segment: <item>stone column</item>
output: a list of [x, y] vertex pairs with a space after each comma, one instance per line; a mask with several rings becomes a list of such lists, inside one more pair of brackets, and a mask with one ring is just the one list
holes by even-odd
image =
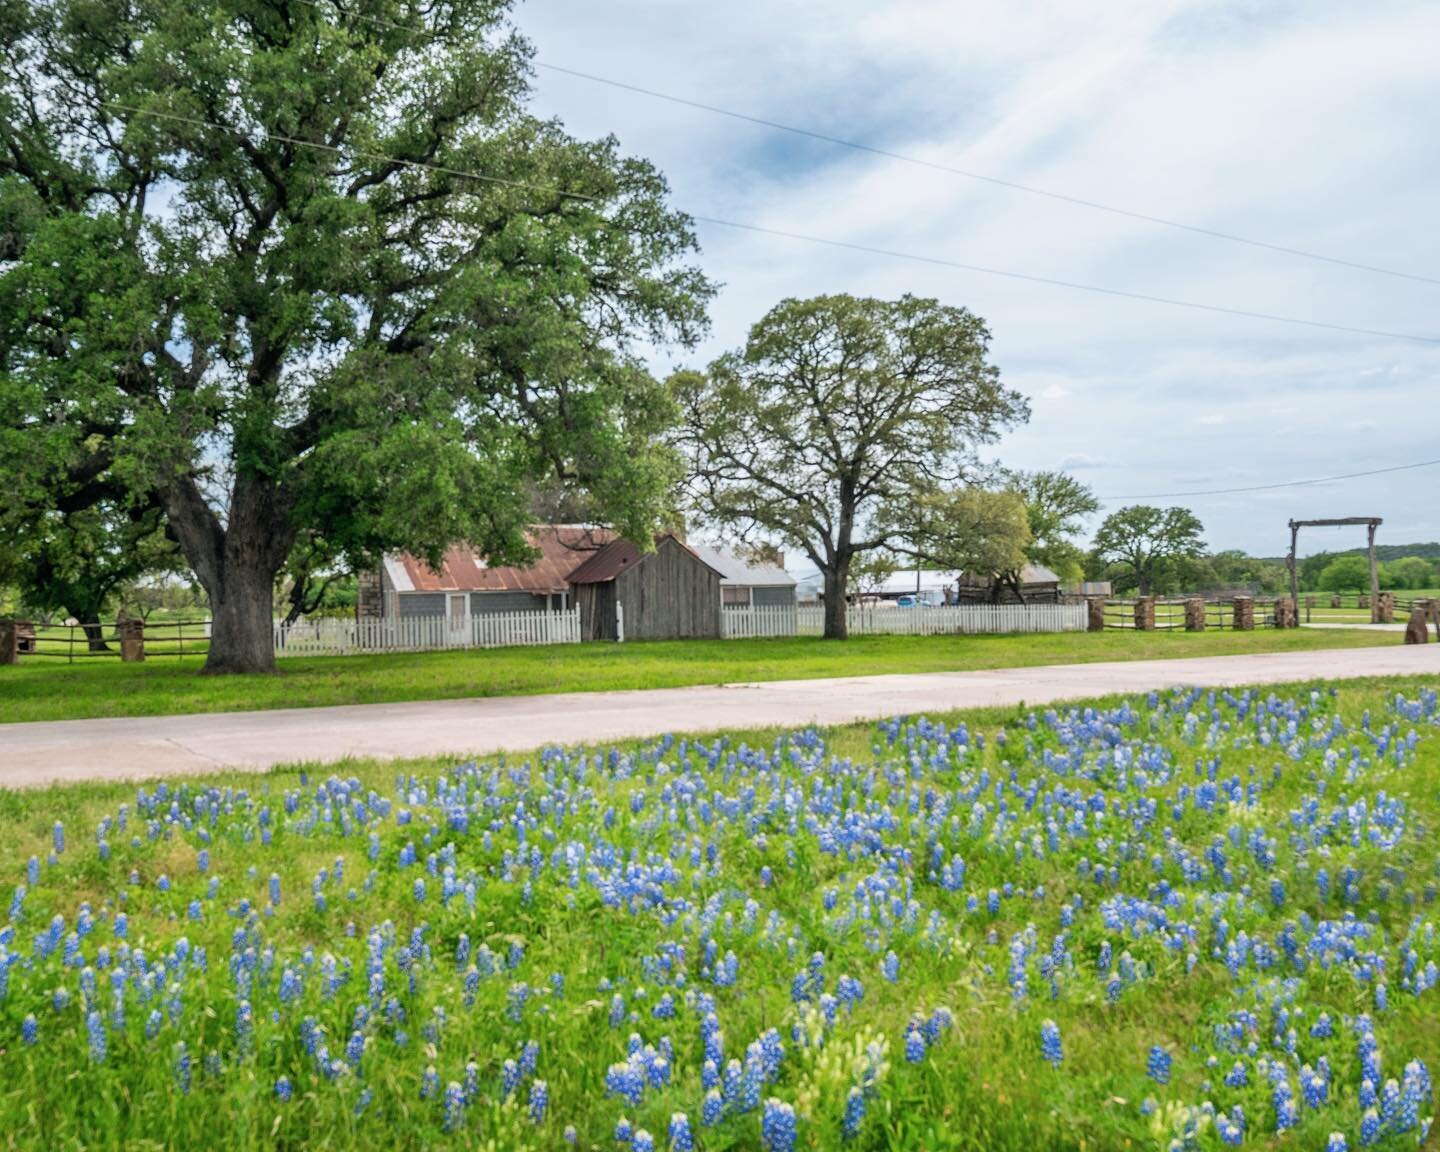
[[18, 663], [19, 649], [18, 641], [19, 633], [17, 622], [13, 620], [0, 620], [0, 665], [12, 665]]
[[1408, 620], [1404, 638], [1404, 644], [1423, 644], [1429, 641], [1427, 618], [1428, 610], [1424, 602], [1416, 602]]
[[1330, 602], [1330, 607], [1333, 609], [1338, 609], [1342, 607], [1342, 597], [1337, 594], [1332, 596]]
[[1155, 630], [1155, 596], [1141, 596], [1136, 599], [1134, 610], [1134, 625], [1136, 630], [1147, 631]]
[[1252, 596], [1236, 596], [1233, 600], [1233, 629], [1238, 630], [1254, 630], [1254, 601]]
[[118, 622], [118, 628], [122, 663], [143, 662], [145, 658], [144, 641], [144, 623], [142, 619], [126, 619]]
[[1286, 597], [1276, 600], [1275, 606], [1274, 627], [1279, 628], [1293, 628], [1299, 626], [1294, 602]]
[[1087, 630], [1093, 632], [1102, 632], [1105, 627], [1105, 597], [1087, 597], [1087, 604], [1088, 613], [1087, 620]]
[[1206, 605], [1204, 599], [1200, 597], [1190, 597], [1185, 600], [1185, 630], [1190, 631], [1203, 631], [1206, 627]]
[[1375, 614], [1377, 623], [1392, 623], [1394, 616], [1394, 593], [1386, 591], [1379, 593], [1376, 599], [1376, 610]]
[[1371, 607], [1371, 597], [1367, 594], [1360, 594], [1358, 598], [1358, 607], [1362, 609], [1366, 609]]

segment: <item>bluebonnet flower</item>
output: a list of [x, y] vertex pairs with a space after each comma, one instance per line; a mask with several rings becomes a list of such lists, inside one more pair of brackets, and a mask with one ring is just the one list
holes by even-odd
[[536, 1124], [540, 1124], [544, 1122], [548, 1106], [548, 1083], [542, 1079], [537, 1079], [531, 1082], [528, 1108], [531, 1121]]
[[926, 1053], [926, 1041], [920, 1030], [913, 1027], [906, 1032], [904, 1052], [907, 1062], [916, 1063], [923, 1061]]
[[1149, 1050], [1147, 1061], [1147, 1075], [1156, 1082], [1163, 1085], [1168, 1083], [1171, 1076], [1172, 1058], [1169, 1052], [1157, 1044]]
[[708, 1127], [716, 1125], [723, 1117], [725, 1108], [724, 1100], [719, 1089], [712, 1087], [706, 1093], [702, 1102], [702, 1124]]
[[848, 1140], [853, 1139], [858, 1135], [865, 1116], [866, 1108], [865, 1096], [859, 1087], [851, 1087], [847, 1096], [842, 1123], [842, 1131], [844, 1138]]
[[1329, 1136], [1326, 1145], [1325, 1152], [1349, 1152], [1349, 1146], [1345, 1136], [1339, 1132], [1332, 1132]]
[[899, 968], [899, 959], [893, 951], [889, 951], [884, 958], [881, 969], [882, 975], [889, 983], [894, 983], [898, 980]]
[[107, 1036], [103, 1020], [99, 1011], [91, 1010], [86, 1017], [86, 1026], [91, 1060], [95, 1063], [104, 1063], [107, 1053]]
[[33, 1014], [27, 1014], [22, 1023], [22, 1034], [23, 1042], [27, 1045], [34, 1045], [38, 1039], [38, 1024]]
[[191, 1063], [187, 1047], [184, 1041], [179, 1041], [176, 1046], [176, 1053], [174, 1069], [176, 1081], [182, 1095], [189, 1094], [192, 1080]]
[[420, 1099], [431, 1099], [438, 1091], [439, 1080], [436, 1068], [432, 1065], [427, 1067], [422, 1076], [420, 1091]]
[[55, 821], [52, 831], [52, 837], [53, 851], [57, 856], [61, 854], [65, 851], [65, 833], [63, 823], [59, 821]]
[[694, 1139], [688, 1116], [682, 1112], [674, 1112], [671, 1117], [669, 1125], [669, 1136], [671, 1152], [693, 1152], [694, 1146]]
[[274, 1088], [275, 1094], [280, 1101], [288, 1103], [292, 1099], [293, 1093], [293, 1087], [289, 1077], [281, 1075], [276, 1081]]
[[654, 1152], [655, 1145], [653, 1136], [646, 1129], [637, 1129], [634, 1134], [631, 1146], [634, 1152]]
[[573, 1125], [567, 1125], [562, 1132], [562, 1139], [569, 1145], [575, 1145], [578, 1140], [578, 1133], [576, 1129]]
[[1041, 1050], [1043, 1058], [1053, 1066], [1058, 1068], [1063, 1060], [1063, 1052], [1060, 1032], [1057, 1024], [1052, 1020], [1047, 1019], [1042, 1023], [1041, 1032]]
[[452, 1131], [459, 1127], [463, 1120], [466, 1101], [465, 1091], [458, 1082], [451, 1081], [446, 1084], [444, 1095], [444, 1125], [447, 1131]]
[[613, 1135], [616, 1142], [622, 1144], [628, 1144], [632, 1142], [634, 1133], [633, 1126], [629, 1120], [622, 1116], [616, 1123]]
[[761, 1124], [761, 1136], [762, 1148], [769, 1152], [790, 1152], [794, 1148], [797, 1134], [797, 1123], [794, 1107], [771, 1096], [765, 1101]]

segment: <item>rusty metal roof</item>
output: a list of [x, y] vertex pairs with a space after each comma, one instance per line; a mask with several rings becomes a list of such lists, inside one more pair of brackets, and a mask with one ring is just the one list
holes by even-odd
[[[616, 539], [602, 548], [569, 574], [570, 584], [591, 584], [607, 582], [614, 579], [624, 570], [641, 560], [644, 555], [634, 543], [625, 539]], [[666, 533], [656, 540], [657, 549], [668, 539], [703, 564], [723, 576], [722, 572], [675, 535]]]
[[571, 574], [617, 538], [609, 529], [570, 525], [536, 525], [527, 532], [528, 541], [541, 555], [528, 567], [505, 566], [491, 567], [467, 546], [457, 545], [447, 550], [438, 570], [431, 569], [421, 558], [402, 553], [395, 558], [411, 585], [406, 591], [518, 591], [547, 594], [566, 591]]

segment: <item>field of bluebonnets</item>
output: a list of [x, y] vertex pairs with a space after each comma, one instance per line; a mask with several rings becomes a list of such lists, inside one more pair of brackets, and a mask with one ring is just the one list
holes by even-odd
[[971, 724], [900, 720], [865, 730], [795, 731], [759, 741], [672, 738], [611, 752], [567, 750], [425, 772], [368, 764], [346, 772], [3, 797], [0, 863], [14, 879], [0, 950], [0, 1146], [60, 1148], [678, 1148], [1412, 1148], [1424, 1142], [1435, 1102], [1430, 1070], [1439, 1056], [1440, 708], [1435, 691], [1411, 681], [1383, 688], [1167, 693], [1113, 705], [989, 716]]

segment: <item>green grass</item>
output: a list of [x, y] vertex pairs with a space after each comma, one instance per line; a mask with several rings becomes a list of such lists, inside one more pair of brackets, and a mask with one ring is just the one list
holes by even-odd
[[983, 669], [1038, 665], [1359, 647], [1399, 643], [1396, 636], [1328, 631], [1261, 631], [1243, 633], [1229, 631], [942, 637], [856, 637], [841, 643], [811, 638], [580, 645], [281, 660], [278, 674], [252, 677], [201, 677], [199, 659], [159, 658], [130, 666], [99, 658], [71, 663], [43, 658], [23, 658], [18, 666], [0, 668], [0, 722], [187, 713], [621, 689], [642, 689], [731, 682]]
[[[622, 1113], [665, 1147], [673, 1113], [687, 1113], [703, 1150], [758, 1149], [757, 1111], [701, 1128], [701, 1040], [694, 995], [711, 995], [729, 1058], [771, 1027], [787, 1049], [777, 1077], [760, 1092], [798, 1109], [801, 1148], [897, 1152], [1161, 1149], [1192, 1120], [1197, 1150], [1222, 1147], [1200, 1104], [1246, 1110], [1250, 1148], [1322, 1149], [1331, 1130], [1359, 1146], [1359, 1061], [1348, 1019], [1370, 1012], [1387, 1078], [1418, 1057], [1440, 1071], [1440, 987], [1416, 997], [1401, 988], [1409, 925], [1431, 919], [1440, 853], [1440, 730], [1434, 717], [1397, 721], [1387, 706], [1397, 691], [1414, 700], [1429, 683], [1419, 678], [1260, 690], [1243, 717], [1222, 696], [1135, 703], [1094, 726], [1064, 729], [1010, 708], [931, 718], [967, 726], [969, 741], [949, 748], [921, 732], [852, 724], [815, 733], [745, 732], [695, 743], [624, 744], [613, 759], [554, 753], [457, 770], [450, 761], [350, 762], [310, 775], [301, 767], [191, 779], [142, 805], [132, 784], [79, 785], [0, 794], [0, 876], [22, 883], [29, 855], [46, 860], [56, 819], [64, 822], [66, 848], [27, 891], [0, 1010], [0, 1148], [551, 1149], [573, 1124], [579, 1149], [608, 1149]], [[1298, 1098], [1300, 1064], [1331, 1063], [1329, 1102], [1276, 1139], [1269, 1085], [1251, 1056], [1247, 1088], [1220, 1084], [1237, 1055], [1217, 1044], [1215, 1029], [1242, 1009], [1255, 1013], [1258, 1054], [1282, 1061]], [[819, 951], [828, 994], [845, 974], [862, 980], [865, 995], [808, 1051], [793, 1040], [792, 980]], [[31, 950], [57, 913], [69, 931], [83, 902], [96, 919], [76, 964], [112, 963], [98, 973], [96, 1010], [107, 1037], [103, 1062], [88, 1054], [82, 970]], [[1385, 965], [1390, 1006], [1376, 1010], [1373, 985], [1339, 954], [1299, 966], [1285, 960], [1285, 932], [1307, 958], [1315, 924], [1354, 915], [1367, 928], [1359, 949]], [[330, 1079], [305, 1051], [300, 1030], [312, 1018], [332, 1059], [342, 1059], [359, 1008], [369, 1001], [366, 933], [388, 924], [380, 1010], [368, 1015], [361, 1066]], [[675, 1047], [668, 1081], [633, 1106], [605, 1096], [605, 1069], [625, 1058], [628, 1033]], [[1172, 950], [1156, 932], [1132, 937], [1104, 925], [1101, 904], [1117, 894], [1158, 901], [1162, 882], [1174, 892], [1167, 919], [1196, 938]], [[604, 844], [635, 865], [674, 867], [627, 906], [601, 900], [593, 869], [607, 869]], [[502, 1103], [503, 1065], [533, 1039], [551, 1103], [543, 1126], [526, 1117], [528, 1086]], [[453, 957], [461, 934], [501, 956], [520, 944], [518, 963], [478, 982], [472, 1005]], [[109, 972], [124, 958], [113, 917], [126, 910], [127, 941], [161, 977], [126, 982], [124, 1023], [115, 1022]], [[841, 1142], [841, 1114], [875, 1044], [886, 1052], [858, 1138]], [[421, 1099], [424, 1072], [461, 1084], [472, 1061], [478, 1091], [450, 1132], [439, 1098]], [[917, 1064], [903, 1058], [908, 1020], [944, 1006], [955, 1021]], [[1264, 943], [1276, 960], [1228, 973], [1217, 933]], [[1203, 809], [1193, 798], [1209, 763], [1246, 797]], [[475, 887], [444, 904], [425, 858], [451, 847], [457, 883]], [[245, 988], [254, 1033], [237, 1037], [234, 963], [256, 967]], [[738, 959], [734, 986], [716, 985], [705, 960], [706, 940]], [[1023, 999], [1008, 984], [1013, 943], [1034, 932]], [[1044, 1020], [1058, 1023], [1066, 1059], [1057, 1070], [1040, 1059]], [[1125, 952], [1142, 975], [1109, 1003], [1105, 983]], [[1146, 1053], [1159, 1044], [1174, 1056], [1168, 1085], [1146, 1079]], [[958, 891], [938, 883], [934, 850], [967, 866]], [[1053, 994], [1039, 963], [1061, 935], [1064, 953]], [[330, 997], [320, 976], [328, 955], [350, 976]], [[1422, 927], [1412, 938], [1421, 971], [1440, 951]], [[206, 970], [175, 959], [179, 938], [209, 954]], [[191, 1086], [181, 1092], [174, 1071], [179, 1042], [191, 1058]], [[1398, 758], [1373, 742], [1391, 726], [1389, 750], [1416, 731], [1415, 749]], [[1080, 861], [1116, 869], [1114, 884], [1083, 880]], [[424, 949], [404, 968], [396, 953], [422, 925]], [[304, 974], [293, 1000], [278, 994], [285, 968]], [[1337, 1021], [1333, 1039], [1309, 1035], [1322, 1010]], [[1414, 1132], [1386, 1136], [1377, 1149], [1415, 1148]], [[1018, 889], [988, 913], [986, 894], [1009, 883]], [[673, 1020], [652, 1015], [665, 992], [679, 1005]], [[22, 1019], [34, 1014], [40, 1040], [21, 1043]], [[614, 991], [634, 1016], [610, 1025]], [[1086, 825], [1078, 830], [1067, 797], [1085, 800]], [[510, 1011], [519, 984], [532, 990], [517, 1020]], [[1358, 870], [1351, 898], [1339, 892], [1345, 868]], [[888, 950], [899, 960], [893, 983], [880, 972]], [[423, 1033], [439, 1007], [446, 1022], [432, 1040]], [[288, 1104], [273, 1092], [279, 1076], [294, 1084]], [[1227, 873], [1204, 862], [1218, 841]], [[1114, 948], [1110, 970], [1096, 967], [1104, 941]], [[284, 895], [267, 913], [270, 874]], [[1319, 819], [1296, 824], [1312, 799]], [[407, 843], [420, 862], [400, 866]]]

